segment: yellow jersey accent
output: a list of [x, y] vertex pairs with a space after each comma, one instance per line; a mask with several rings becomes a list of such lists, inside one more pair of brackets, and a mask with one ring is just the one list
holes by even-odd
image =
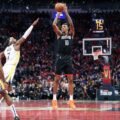
[[4, 91], [5, 87], [3, 81], [0, 79], [0, 85]]

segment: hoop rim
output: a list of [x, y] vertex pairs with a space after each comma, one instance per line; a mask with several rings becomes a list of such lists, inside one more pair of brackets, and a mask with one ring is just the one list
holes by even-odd
[[102, 55], [102, 51], [100, 50], [98, 51], [96, 51], [92, 53], [93, 57], [95, 55]]

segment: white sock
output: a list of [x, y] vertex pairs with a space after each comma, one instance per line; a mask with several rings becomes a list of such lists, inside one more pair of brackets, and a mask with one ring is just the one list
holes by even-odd
[[57, 100], [56, 94], [53, 94], [53, 100]]
[[73, 95], [70, 95], [70, 96], [69, 100], [73, 100]]
[[14, 117], [19, 115], [17, 113], [15, 107], [13, 104], [10, 106], [10, 108], [12, 112]]

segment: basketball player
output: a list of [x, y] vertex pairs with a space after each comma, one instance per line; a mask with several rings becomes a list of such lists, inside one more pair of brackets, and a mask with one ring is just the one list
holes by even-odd
[[[22, 37], [18, 40], [17, 41], [14, 37], [10, 37], [9, 40], [9, 45], [10, 46], [6, 47], [5, 51], [0, 54], [0, 56], [1, 60], [4, 56], [6, 58], [6, 62], [3, 67], [3, 71], [5, 79], [5, 81], [8, 85], [9, 86], [12, 82], [15, 72], [16, 68], [20, 58], [20, 49], [21, 45], [25, 42], [35, 26], [36, 26], [39, 20], [39, 18], [35, 20], [32, 24], [26, 31]], [[14, 120], [20, 120], [20, 118], [19, 118], [14, 106], [12, 102], [11, 101], [8, 105], [8, 101], [10, 100], [7, 100], [6, 102], [8, 106], [10, 106], [12, 112], [14, 116]]]
[[74, 27], [72, 20], [68, 12], [67, 6], [65, 5], [64, 7], [64, 11], [66, 15], [69, 25], [68, 27], [67, 23], [62, 24], [61, 31], [58, 27], [57, 24], [59, 15], [61, 14], [59, 13], [57, 13], [57, 15], [53, 22], [53, 27], [55, 34], [56, 32], [57, 38], [57, 43], [58, 47], [57, 45], [58, 50], [57, 51], [57, 55], [56, 68], [55, 79], [53, 89], [53, 96], [52, 105], [53, 109], [57, 109], [58, 107], [56, 95], [61, 74], [64, 72], [64, 74], [68, 77], [69, 85], [69, 90], [70, 98], [68, 104], [69, 102], [69, 107], [74, 108], [75, 108], [75, 106], [73, 98], [73, 77], [72, 62], [72, 58], [71, 54], [72, 50], [72, 45], [74, 34], [75, 34]]

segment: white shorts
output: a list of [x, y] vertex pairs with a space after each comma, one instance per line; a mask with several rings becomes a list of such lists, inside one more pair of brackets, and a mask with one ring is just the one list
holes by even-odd
[[7, 83], [12, 83], [13, 78], [15, 74], [16, 66], [17, 65], [5, 65], [4, 64], [3, 69], [5, 80]]

